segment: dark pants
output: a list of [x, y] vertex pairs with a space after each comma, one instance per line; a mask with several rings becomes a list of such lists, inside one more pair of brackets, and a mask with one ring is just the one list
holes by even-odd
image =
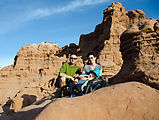
[[81, 89], [82, 84], [76, 84], [72, 81], [73, 82], [70, 82], [68, 90], [68, 96], [72, 96], [70, 95], [73, 94], [75, 88], [78, 92], [77, 95], [78, 96], [82, 96], [83, 94], [82, 90]]

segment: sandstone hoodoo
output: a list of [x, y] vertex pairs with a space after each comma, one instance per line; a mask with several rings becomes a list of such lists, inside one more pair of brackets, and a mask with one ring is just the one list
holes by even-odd
[[152, 19], [147, 19], [138, 22], [134, 24], [127, 30], [122, 34], [120, 40], [121, 40], [120, 49], [122, 56], [124, 62], [120, 71], [115, 77], [110, 80], [110, 82], [114, 84], [115, 83], [130, 81], [137, 81], [145, 83], [149, 85], [158, 89], [159, 89], [159, 21], [156, 21]]

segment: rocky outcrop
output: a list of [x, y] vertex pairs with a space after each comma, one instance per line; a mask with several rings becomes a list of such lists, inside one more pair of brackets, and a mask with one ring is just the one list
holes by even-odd
[[55, 95], [53, 94], [56, 90], [57, 89], [52, 89], [51, 85], [50, 87], [48, 82], [57, 76], [51, 76], [37, 77], [37, 76], [32, 77], [34, 76], [20, 79], [14, 78], [10, 78], [3, 80], [4, 79], [0, 80], [1, 87], [0, 85], [0, 109], [1, 109], [0, 113], [2, 113], [4, 112], [5, 114], [17, 112], [18, 111], [24, 107], [25, 107], [32, 104], [37, 101], [45, 97], [50, 95], [50, 94], [55, 97]]
[[17, 54], [15, 58], [14, 64], [13, 67], [14, 71], [24, 71], [30, 75], [38, 75], [36, 74], [43, 75], [47, 75], [58, 74], [58, 72], [57, 72], [60, 68], [62, 64], [62, 62], [66, 61], [66, 58], [62, 57], [60, 58], [54, 55], [59, 49], [59, 48], [56, 44], [52, 43], [42, 43], [38, 45], [34, 44], [32, 44], [27, 47], [23, 46]]
[[130, 82], [128, 83], [120, 84], [105, 88], [99, 90], [87, 95], [70, 99], [68, 98], [64, 98], [54, 102], [44, 109], [36, 119], [37, 120], [52, 120], [56, 119], [61, 120], [65, 119], [68, 120], [75, 120], [73, 119], [80, 120], [98, 120], [96, 119], [103, 120], [107, 119], [110, 120], [130, 120], [128, 119], [137, 120], [146, 120], [144, 119], [150, 120], [155, 119], [153, 120], [158, 120], [159, 118], [158, 114], [159, 110], [158, 106], [159, 104], [159, 94], [157, 90], [153, 89], [152, 88], [141, 83], [134, 82]]
[[61, 63], [66, 61], [66, 57], [59, 57], [55, 55], [56, 51], [58, 51], [60, 48], [56, 45], [58, 44], [50, 43], [45, 43], [43, 42], [38, 45], [36, 44], [31, 44], [28, 46], [27, 47], [25, 46], [22, 47], [17, 54], [14, 59], [14, 64], [8, 68], [3, 68], [0, 73], [0, 76], [3, 77], [22, 77], [35, 76], [39, 75], [40, 76], [45, 75], [49, 75], [58, 74], [57, 70], [58, 71], [62, 65], [63, 64]]
[[104, 14], [102, 23], [96, 26], [95, 31], [87, 35], [81, 35], [79, 45], [81, 51], [80, 52], [82, 55], [84, 59], [88, 53], [88, 52], [93, 51], [95, 51], [99, 56], [98, 62], [102, 65], [103, 69], [103, 75], [107, 77], [111, 77], [117, 74], [121, 68], [122, 64], [122, 59], [120, 51], [119, 52], [120, 46], [120, 35], [128, 28], [134, 23], [139, 21], [140, 20], [145, 19], [145, 15], [143, 11], [142, 10], [130, 11], [125, 11], [125, 9], [122, 5], [122, 4], [117, 2], [115, 3], [114, 3], [105, 10], [104, 9]]
[[78, 54], [76, 53], [80, 50], [79, 45], [77, 45], [73, 43], [69, 44], [69, 45], [70, 46], [66, 45], [58, 50], [55, 55], [59, 56], [60, 57], [65, 55], [68, 59], [69, 57], [69, 55], [72, 54]]
[[[36, 44], [31, 44], [26, 47], [27, 46], [23, 46], [18, 52], [14, 59], [14, 64], [10, 66], [5, 67], [0, 70], [0, 77], [6, 78], [13, 77], [20, 77], [37, 76], [41, 76], [58, 75], [59, 70], [64, 62], [68, 61], [70, 54], [76, 54], [79, 50], [79, 46], [73, 43], [71, 43], [68, 47], [67, 45], [61, 48], [59, 48], [57, 44], [53, 43], [43, 42], [38, 45]], [[81, 56], [78, 56], [77, 63], [77, 64], [81, 69], [83, 66], [83, 61], [81, 58]]]
[[26, 107], [25, 107], [18, 112], [14, 114], [14, 116], [9, 117], [9, 120], [15, 120], [13, 119], [20, 120], [52, 120], [56, 119], [61, 120], [66, 119], [70, 120], [74, 120], [75, 118], [78, 120], [84, 120], [82, 119], [91, 120], [96, 120], [98, 119], [103, 120], [107, 119], [116, 120], [130, 120], [128, 119], [137, 120], [146, 120], [144, 119], [153, 120], [151, 119], [158, 120], [159, 118], [158, 114], [159, 110], [158, 106], [159, 104], [159, 92], [156, 90], [148, 86], [141, 83], [135, 82], [129, 82], [121, 84], [120, 84], [101, 89], [90, 94], [81, 97], [69, 98], [64, 98], [53, 100], [49, 98], [44, 99], [34, 103], [33, 105]]
[[120, 39], [121, 41], [120, 50], [122, 54], [123, 62], [124, 60], [122, 67], [120, 71], [116, 76], [111, 79], [110, 78], [110, 83], [114, 84], [116, 83], [130, 81], [137, 81], [145, 83], [149, 85], [158, 89], [159, 89], [159, 21], [156, 21], [152, 19], [146, 19], [134, 24], [127, 30], [122, 34]]
[[[57, 77], [59, 70], [62, 65], [62, 63], [66, 61], [67, 60], [65, 56], [59, 57], [55, 55], [57, 51], [59, 51], [60, 48], [56, 45], [58, 44], [50, 43], [41, 43], [38, 45], [34, 44], [30, 44], [30, 45], [26, 47], [24, 46], [20, 49], [15, 58], [14, 63], [13, 65], [5, 67], [0, 70], [0, 85], [1, 83], [0, 90], [0, 108], [3, 108], [3, 112], [7, 112], [11, 111], [11, 110], [15, 112], [19, 110], [25, 106], [29, 105], [38, 100], [48, 95], [52, 92], [49, 87], [48, 83], [53, 77], [54, 79]], [[31, 98], [37, 98], [35, 99], [31, 100], [33, 99]]]
[[[50, 85], [49, 86], [49, 81], [54, 82], [58, 75], [59, 70], [62, 65], [62, 63], [67, 61], [71, 53], [77, 53], [78, 46], [75, 44], [71, 44], [67, 46], [60, 48], [56, 44], [52, 43], [45, 43], [43, 42], [38, 45], [34, 44], [30, 44], [28, 47], [24, 46], [20, 49], [15, 58], [14, 63], [13, 65], [5, 67], [6, 68], [1, 69], [0, 74], [0, 108], [1, 108], [5, 109], [2, 111], [7, 113], [11, 111], [16, 112], [23, 108], [25, 106], [27, 106], [40, 99], [46, 96], [47, 96], [53, 92]], [[83, 66], [83, 62], [79, 55], [78, 60], [78, 64], [77, 64], [81, 69]]]

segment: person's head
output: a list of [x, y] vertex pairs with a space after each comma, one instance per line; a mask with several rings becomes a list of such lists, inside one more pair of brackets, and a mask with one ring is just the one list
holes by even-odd
[[99, 77], [100, 74], [100, 70], [98, 69], [93, 69], [95, 70], [91, 71], [90, 75], [91, 73], [91, 77], [96, 78], [94, 77]]
[[89, 77], [94, 78], [98, 77], [94, 74], [96, 73], [91, 72], [89, 75]]
[[90, 64], [96, 63], [96, 54], [94, 52], [90, 52], [90, 54], [89, 52], [87, 56]]
[[75, 64], [77, 59], [77, 56], [74, 54], [73, 53], [70, 57], [70, 59], [69, 59], [71, 64]]

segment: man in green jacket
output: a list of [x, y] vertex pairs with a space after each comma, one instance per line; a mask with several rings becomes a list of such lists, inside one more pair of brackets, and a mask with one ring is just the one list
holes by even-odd
[[78, 77], [80, 73], [80, 71], [77, 65], [76, 64], [77, 56], [74, 54], [72, 54], [69, 59], [70, 62], [68, 63], [69, 62], [64, 63], [59, 72], [60, 80], [60, 87], [62, 87], [66, 85], [67, 84], [68, 86], [69, 83], [74, 81], [74, 77]]

